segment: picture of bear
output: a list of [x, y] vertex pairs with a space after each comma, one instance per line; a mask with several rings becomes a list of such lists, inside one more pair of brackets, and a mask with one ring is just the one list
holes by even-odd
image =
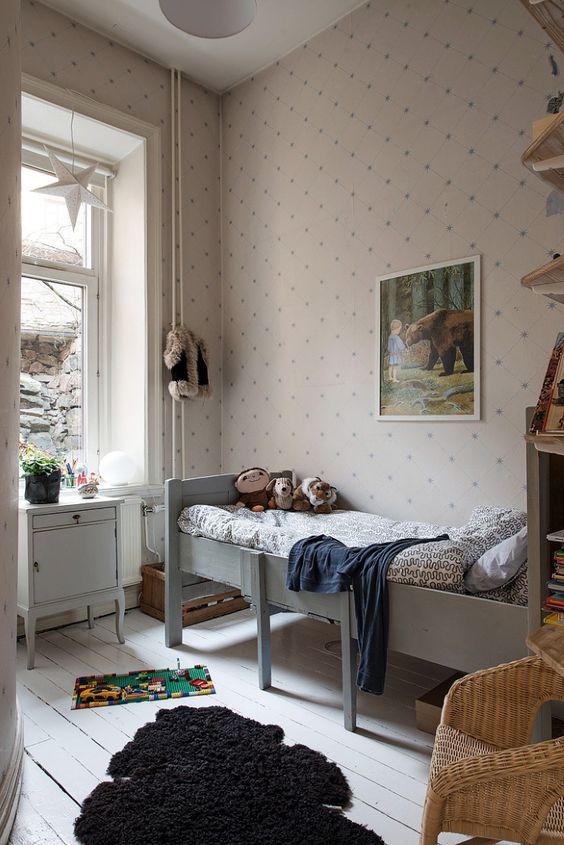
[[442, 362], [444, 371], [438, 375], [445, 376], [453, 374], [456, 359], [457, 349], [459, 349], [466, 368], [463, 372], [474, 372], [474, 310], [448, 310], [444, 308], [440, 308], [409, 325], [406, 332], [406, 345], [410, 347], [424, 340], [429, 340], [430, 344], [429, 358], [423, 370], [433, 370], [438, 359]]

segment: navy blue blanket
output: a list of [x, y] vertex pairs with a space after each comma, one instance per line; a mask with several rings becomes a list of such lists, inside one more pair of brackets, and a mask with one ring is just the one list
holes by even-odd
[[407, 538], [391, 542], [374, 544], [364, 547], [348, 547], [339, 541], [325, 535], [311, 536], [297, 542], [290, 550], [286, 586], [289, 590], [328, 593], [344, 592], [353, 585], [360, 657], [356, 684], [363, 690], [376, 694], [383, 694], [386, 668], [389, 620], [387, 581], [388, 568], [396, 555], [408, 547], [437, 540], [449, 540], [448, 535], [444, 534], [433, 538]]

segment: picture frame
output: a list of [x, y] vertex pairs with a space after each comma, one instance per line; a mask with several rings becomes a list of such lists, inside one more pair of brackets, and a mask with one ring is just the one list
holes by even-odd
[[532, 417], [529, 432], [531, 434], [547, 434], [560, 437], [564, 436], [564, 332], [559, 332], [552, 350], [536, 407]]
[[388, 421], [467, 421], [480, 420], [480, 255], [435, 263], [378, 276], [376, 288], [376, 419]]

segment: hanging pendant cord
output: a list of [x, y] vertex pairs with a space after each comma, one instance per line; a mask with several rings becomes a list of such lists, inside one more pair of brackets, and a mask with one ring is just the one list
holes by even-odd
[[74, 133], [73, 128], [75, 113], [72, 109], [71, 116], [71, 122], [70, 126], [71, 142], [72, 158], [71, 171], [74, 177], [75, 171], [75, 156]]

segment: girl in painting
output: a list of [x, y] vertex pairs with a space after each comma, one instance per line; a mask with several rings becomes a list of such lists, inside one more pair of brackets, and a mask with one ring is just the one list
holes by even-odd
[[389, 381], [393, 383], [399, 383], [398, 374], [402, 358], [402, 354], [406, 347], [399, 335], [402, 327], [402, 321], [395, 319], [390, 322], [390, 334], [388, 340], [388, 369]]

